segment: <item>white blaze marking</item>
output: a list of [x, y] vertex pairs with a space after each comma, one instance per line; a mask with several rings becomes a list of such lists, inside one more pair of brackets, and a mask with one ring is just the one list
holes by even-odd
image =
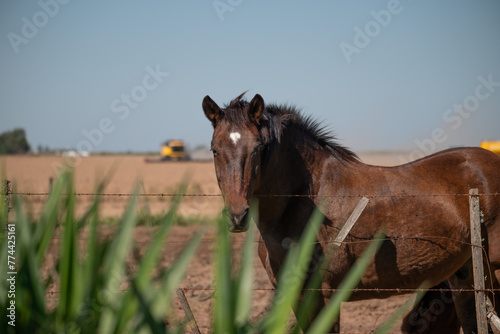
[[241, 137], [241, 134], [237, 132], [231, 132], [229, 136], [232, 141], [233, 141], [233, 142], [235, 146]]

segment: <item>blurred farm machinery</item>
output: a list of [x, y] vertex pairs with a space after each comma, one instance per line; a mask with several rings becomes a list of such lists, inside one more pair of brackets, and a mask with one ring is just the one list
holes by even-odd
[[189, 156], [185, 153], [185, 145], [184, 141], [180, 140], [169, 140], [162, 144], [160, 151], [160, 157], [151, 159], [146, 157], [145, 162], [156, 162], [177, 161], [182, 161], [189, 160]]
[[500, 140], [495, 141], [491, 141], [483, 140], [480, 145], [480, 147], [481, 147], [488, 150], [498, 154], [500, 154]]

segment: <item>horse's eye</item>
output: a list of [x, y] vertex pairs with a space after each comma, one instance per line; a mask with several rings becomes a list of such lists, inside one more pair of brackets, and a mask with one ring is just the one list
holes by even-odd
[[262, 151], [263, 147], [263, 145], [260, 145], [258, 146], [253, 150], [252, 155], [254, 155], [258, 154]]
[[213, 149], [211, 149], [212, 152], [215, 157], [217, 154], [217, 150]]

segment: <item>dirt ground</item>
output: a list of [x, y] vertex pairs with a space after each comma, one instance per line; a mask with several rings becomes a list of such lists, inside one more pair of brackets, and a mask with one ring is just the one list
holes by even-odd
[[[170, 199], [167, 194], [175, 193], [182, 180], [187, 177], [189, 181], [188, 194], [200, 194], [219, 195], [219, 191], [212, 162], [191, 162], [145, 163], [143, 157], [128, 155], [121, 156], [93, 156], [75, 161], [75, 187], [77, 193], [92, 193], [100, 179], [108, 178], [104, 193], [113, 194], [131, 193], [135, 183], [139, 182], [140, 193], [158, 194], [154, 196], [141, 198], [141, 208], [155, 215], [167, 212]], [[56, 177], [65, 158], [53, 156], [23, 156], [19, 157], [7, 156], [0, 163], [3, 175], [12, 182], [14, 193], [30, 193], [22, 196], [26, 205], [36, 215], [42, 206], [46, 196], [39, 193], [47, 193], [50, 189], [50, 179]], [[210, 306], [212, 302], [213, 274], [212, 270], [213, 266], [214, 231], [209, 229], [204, 236], [198, 251], [189, 266], [186, 277], [181, 286], [185, 292], [199, 327], [204, 334], [210, 332], [211, 324]], [[341, 327], [343, 333], [369, 333], [373, 331], [402, 304], [407, 300], [408, 296], [398, 296], [387, 299], [344, 303], [341, 312]], [[221, 212], [222, 200], [218, 195], [210, 197], [187, 197], [180, 208], [180, 215], [195, 221], [215, 217]], [[257, 319], [268, 309], [273, 297], [273, 291], [266, 274], [257, 256], [255, 256], [254, 304], [252, 310], [252, 319]], [[166, 266], [176, 258], [189, 239], [200, 226], [195, 224], [174, 227], [163, 250], [162, 264]], [[102, 203], [101, 212], [102, 217], [121, 217], [129, 199], [125, 196], [105, 196]], [[361, 154], [361, 159], [367, 163], [381, 165], [397, 165], [402, 154]], [[154, 228], [146, 226], [136, 227], [135, 239], [141, 251], [145, 250], [154, 232]], [[79, 212], [83, 212], [92, 197], [88, 195], [78, 195]], [[233, 247], [237, 253], [241, 248], [244, 234], [233, 235]], [[393, 333], [399, 333], [399, 323], [393, 329]], [[178, 314], [182, 314], [180, 306], [176, 305]]]

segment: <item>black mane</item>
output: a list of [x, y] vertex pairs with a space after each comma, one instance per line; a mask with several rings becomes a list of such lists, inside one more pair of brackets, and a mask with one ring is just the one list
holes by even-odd
[[[274, 141], [279, 143], [285, 129], [295, 128], [301, 136], [300, 140], [310, 140], [320, 146], [327, 149], [337, 158], [348, 161], [358, 161], [357, 155], [349, 149], [337, 143], [336, 138], [329, 129], [329, 128], [317, 119], [311, 116], [304, 116], [296, 106], [272, 104], [266, 104], [266, 110], [261, 119], [261, 135], [268, 144]], [[239, 125], [243, 125], [251, 122], [245, 110], [249, 103], [243, 97], [246, 91], [234, 99], [228, 104], [224, 106], [223, 113], [223, 117], [232, 124]]]

